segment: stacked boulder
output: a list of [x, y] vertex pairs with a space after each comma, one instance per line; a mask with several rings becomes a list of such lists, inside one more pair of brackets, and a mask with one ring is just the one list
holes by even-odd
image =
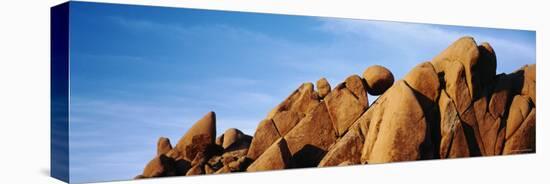
[[[367, 68], [362, 76], [352, 75], [333, 88], [324, 77], [318, 80], [315, 89], [313, 83], [304, 83], [276, 107], [259, 123], [253, 136], [246, 135], [237, 129], [229, 129], [216, 138], [216, 116], [212, 111], [193, 125], [173, 148], [167, 138], [160, 137], [157, 146], [157, 154], [146, 166], [139, 178], [272, 170], [282, 169], [380, 163], [417, 160], [527, 153], [534, 153], [536, 149], [535, 139], [536, 79], [536, 64], [528, 65], [510, 74], [496, 74], [496, 54], [488, 43], [477, 44], [472, 37], [462, 37], [430, 61], [417, 64], [402, 80], [394, 81], [394, 76], [387, 68], [377, 65]], [[368, 94], [379, 97], [369, 105]]]

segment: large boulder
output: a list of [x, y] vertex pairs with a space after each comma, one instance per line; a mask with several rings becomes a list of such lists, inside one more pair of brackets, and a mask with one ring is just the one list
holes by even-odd
[[[446, 65], [452, 64], [454, 65], [458, 64], [462, 65], [465, 81], [466, 89], [469, 95], [474, 96], [474, 92], [479, 83], [477, 79], [476, 72], [474, 69], [478, 67], [478, 60], [480, 55], [477, 44], [472, 37], [462, 37], [453, 43], [441, 53], [431, 60], [437, 72], [439, 73], [450, 67]], [[459, 69], [457, 66], [452, 66], [453, 70]], [[445, 76], [449, 73], [445, 71]], [[452, 99], [454, 97], [450, 94]], [[462, 108], [457, 108], [460, 110]]]
[[444, 70], [444, 77], [446, 88], [445, 86], [445, 91], [449, 96], [455, 104], [457, 111], [461, 114], [465, 112], [472, 102], [472, 97], [470, 91], [468, 87], [467, 80], [465, 73], [464, 67], [461, 63], [457, 62], [451, 62], [447, 64]]
[[504, 147], [503, 154], [508, 155], [508, 154], [531, 153], [536, 153], [536, 125], [535, 127], [536, 119], [536, 112], [534, 107], [529, 114], [517, 130], [513, 132], [511, 136], [506, 139]]
[[329, 116], [338, 136], [342, 136], [356, 119], [363, 113], [367, 106], [361, 103], [356, 97], [344, 84], [340, 84], [325, 98], [325, 102], [328, 113]]
[[319, 162], [326, 153], [331, 145], [335, 143], [336, 139], [336, 132], [333, 127], [326, 106], [323, 104], [319, 104], [307, 115], [289, 132], [284, 136], [297, 167], [316, 167], [319, 163]]
[[513, 133], [517, 130], [529, 114], [532, 108], [530, 104], [529, 97], [527, 97], [520, 95], [516, 95], [513, 99], [508, 116], [506, 127], [506, 138], [509, 139]]
[[369, 101], [368, 102], [367, 89], [367, 85], [366, 83], [360, 76], [356, 75], [352, 75], [348, 77], [347, 77], [344, 82], [345, 86], [355, 97], [364, 108], [368, 107]]
[[427, 126], [422, 108], [416, 98], [411, 88], [406, 85], [404, 81], [397, 81], [384, 95], [389, 96], [383, 106], [378, 106], [375, 108], [385, 108], [379, 121], [370, 123], [369, 131], [366, 137], [361, 159], [362, 163], [380, 163], [416, 160], [421, 158], [421, 145], [425, 142]]
[[251, 144], [248, 150], [247, 157], [254, 160], [258, 158], [268, 147], [278, 139], [281, 137], [275, 125], [271, 119], [268, 119], [261, 121], [257, 128], [252, 140]]
[[285, 138], [279, 139], [273, 144], [257, 159], [249, 166], [247, 167], [246, 171], [256, 171], [275, 170], [289, 168], [291, 165], [291, 161], [292, 157], [288, 147]]
[[193, 160], [196, 154], [200, 152], [204, 152], [209, 146], [214, 144], [215, 140], [216, 132], [216, 118], [214, 112], [210, 112], [192, 126], [187, 132], [178, 142], [175, 148], [179, 153], [181, 157], [187, 160]]
[[363, 76], [367, 84], [368, 93], [372, 95], [380, 95], [385, 92], [388, 88], [392, 86], [394, 82], [394, 77], [392, 73], [386, 68], [382, 66], [378, 65], [374, 65], [369, 67], [364, 71]]
[[431, 102], [435, 102], [439, 94], [440, 84], [439, 78], [433, 66], [430, 62], [424, 62], [414, 67], [404, 78], [404, 79], [410, 87], [426, 98]]
[[326, 78], [320, 78], [316, 83], [317, 90], [320, 98], [323, 98], [328, 95], [331, 91], [331, 87], [329, 83]]
[[274, 116], [273, 121], [277, 129], [281, 136], [283, 136], [287, 134], [305, 115], [306, 114], [298, 112], [290, 111], [283, 111]]
[[230, 146], [238, 144], [246, 138], [246, 135], [242, 132], [239, 130], [235, 128], [232, 128], [228, 129], [224, 132], [223, 137], [222, 147], [225, 149], [229, 148]]

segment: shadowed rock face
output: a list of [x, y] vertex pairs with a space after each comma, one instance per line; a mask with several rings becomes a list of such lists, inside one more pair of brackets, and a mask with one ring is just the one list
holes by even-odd
[[389, 88], [391, 87], [394, 82], [394, 77], [392, 73], [386, 68], [382, 66], [378, 65], [374, 65], [369, 67], [364, 71], [363, 76], [365, 80], [368, 87], [368, 93], [372, 95], [379, 95], [383, 93]]
[[[142, 178], [272, 170], [294, 168], [337, 166], [418, 160], [528, 153], [536, 152], [536, 64], [528, 65], [508, 74], [496, 74], [497, 61], [495, 52], [489, 43], [477, 44], [472, 37], [462, 37], [428, 62], [421, 62], [407, 73], [402, 80], [394, 81], [393, 75], [387, 68], [377, 65], [368, 67], [361, 76], [351, 75], [332, 89], [325, 77], [316, 82], [316, 87], [311, 83], [303, 83], [260, 121], [253, 136], [247, 135], [235, 128], [228, 129], [216, 138], [216, 117], [212, 111], [193, 124], [173, 148], [168, 138], [160, 137], [157, 143], [157, 154], [145, 167], [143, 171], [136, 179]], [[369, 105], [367, 93], [381, 96]]]

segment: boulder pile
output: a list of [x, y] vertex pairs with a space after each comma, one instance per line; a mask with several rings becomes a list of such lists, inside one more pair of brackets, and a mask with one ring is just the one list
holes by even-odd
[[[305, 83], [300, 86], [261, 120], [253, 136], [246, 135], [238, 129], [230, 128], [216, 138], [216, 117], [214, 112], [210, 112], [192, 126], [173, 147], [167, 138], [158, 138], [157, 154], [136, 178], [193, 175], [315, 167], [396, 162], [404, 161], [532, 153], [536, 151], [535, 137], [536, 99], [536, 64], [527, 65], [510, 74], [496, 74], [497, 59], [493, 48], [487, 43], [477, 44], [472, 37], [462, 37], [430, 61], [420, 63], [400, 80], [394, 81], [394, 76], [387, 68], [377, 65], [368, 67], [361, 76], [353, 74], [332, 89], [326, 78], [321, 78], [314, 87], [313, 83]], [[380, 97], [369, 104], [368, 94]]]

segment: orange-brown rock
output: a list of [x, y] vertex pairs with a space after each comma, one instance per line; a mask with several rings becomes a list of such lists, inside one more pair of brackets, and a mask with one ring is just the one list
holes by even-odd
[[278, 113], [284, 111], [292, 111], [304, 113], [308, 112], [318, 104], [320, 99], [318, 93], [314, 89], [313, 83], [304, 83], [288, 97], [281, 103], [269, 113], [266, 119], [271, 119]]
[[517, 130], [529, 114], [532, 108], [529, 101], [528, 97], [525, 97], [521, 95], [516, 95], [513, 99], [508, 116], [506, 127], [506, 138], [509, 139], [513, 133]]
[[224, 135], [222, 145], [223, 148], [226, 149], [230, 146], [242, 139], [243, 139], [245, 135], [239, 130], [234, 128], [229, 128], [231, 129], [226, 130], [223, 135]]
[[200, 152], [196, 154], [195, 158], [191, 161], [191, 165], [194, 166], [198, 165], [202, 165], [206, 163], [209, 157], [208, 156], [208, 155], [203, 152]]
[[192, 167], [186, 174], [186, 176], [190, 176], [197, 175], [205, 174], [204, 167], [203, 165], [196, 165]]
[[461, 115], [469, 107], [472, 102], [472, 97], [469, 91], [465, 73], [464, 66], [459, 62], [451, 62], [446, 64], [446, 67], [444, 71], [444, 77], [446, 86], [445, 90], [449, 96], [455, 104], [457, 110]]
[[290, 111], [283, 111], [274, 116], [273, 121], [277, 129], [281, 136], [283, 136], [287, 134], [305, 115], [306, 114], [298, 112]]
[[450, 158], [467, 157], [470, 155], [467, 142], [459, 115], [455, 107], [455, 105], [447, 94], [443, 91], [440, 96], [439, 103], [440, 119], [440, 123], [441, 141], [439, 150], [440, 158]]
[[160, 177], [165, 176], [171, 176], [175, 174], [175, 165], [174, 160], [164, 155], [158, 155], [147, 164], [143, 171], [140, 178]]
[[523, 77], [523, 82], [521, 90], [521, 94], [524, 95], [528, 96], [535, 105], [536, 105], [536, 64], [532, 64], [526, 66], [522, 68], [524, 79]]
[[384, 105], [376, 108], [385, 108], [380, 121], [375, 123], [371, 122], [366, 140], [363, 151], [361, 159], [363, 163], [379, 163], [415, 160], [420, 159], [421, 154], [420, 147], [425, 140], [426, 130], [426, 123], [422, 109], [413, 92], [403, 81], [397, 81], [386, 93], [390, 97]]
[[[463, 72], [464, 76], [464, 80], [467, 91], [470, 97], [474, 96], [474, 92], [478, 84], [477, 79], [475, 75], [475, 71], [473, 69], [477, 67], [480, 54], [476, 43], [472, 37], [462, 37], [456, 41], [447, 48], [441, 53], [432, 60], [435, 68], [438, 73], [450, 67], [454, 70], [460, 69], [457, 65], [458, 64], [462, 65], [461, 73]], [[449, 75], [447, 71], [445, 71], [445, 75]], [[450, 64], [454, 65], [456, 66], [447, 66]], [[452, 94], [448, 94], [453, 98], [454, 99]], [[459, 111], [463, 108], [459, 107]]]
[[222, 146], [224, 137], [224, 134], [222, 134], [215, 139], [215, 144], [219, 146]]
[[292, 157], [297, 167], [316, 167], [330, 146], [335, 143], [336, 139], [337, 139], [335, 130], [333, 128], [326, 106], [323, 104], [319, 104], [307, 115], [287, 134], [284, 137], [287, 142], [290, 151], [293, 157]]
[[344, 82], [346, 88], [352, 93], [362, 106], [367, 107], [369, 103], [367, 93], [367, 88], [366, 83], [360, 76], [356, 75], [352, 75], [348, 77], [347, 77]]
[[275, 170], [284, 169], [290, 166], [292, 157], [287, 145], [285, 138], [279, 139], [273, 144], [245, 170], [250, 171], [256, 171]]
[[[363, 147], [361, 151], [361, 163], [366, 164], [373, 144], [376, 140], [380, 129], [380, 125], [385, 111], [385, 107], [391, 97], [391, 93], [392, 87], [387, 92], [380, 96], [362, 116], [356, 122], [359, 127], [361, 131], [362, 135], [364, 135], [364, 139]], [[368, 142], [371, 145], [367, 145]]]
[[502, 120], [499, 116], [493, 123], [488, 122], [485, 126], [481, 126], [481, 123], [479, 127], [480, 134], [482, 138], [484, 150], [486, 156], [495, 155], [495, 146], [497, 142], [498, 138], [498, 134], [501, 130], [502, 124]]
[[341, 139], [332, 146], [324, 157], [319, 163], [319, 167], [330, 166], [336, 166], [346, 161], [353, 163], [360, 163], [361, 152], [362, 150], [364, 139], [358, 127], [354, 129], [350, 129], [350, 131], [344, 135]]
[[489, 111], [494, 118], [501, 117], [503, 117], [507, 107], [509, 98], [511, 98], [510, 95], [512, 92], [511, 81], [510, 76], [504, 75], [500, 75], [500, 77], [496, 80], [496, 84], [489, 102]]
[[157, 143], [157, 155], [166, 154], [171, 150], [172, 150], [172, 147], [169, 139], [164, 137], [160, 137]]
[[179, 141], [175, 148], [180, 154], [184, 159], [191, 160], [194, 158], [197, 153], [205, 151], [209, 145], [214, 144], [216, 133], [216, 118], [214, 112], [210, 112], [205, 115], [202, 119], [195, 123]]
[[[357, 129], [362, 136], [363, 140], [367, 134], [369, 130], [369, 125], [372, 121], [376, 121], [375, 119], [379, 117], [378, 114], [374, 113], [379, 113], [378, 108], [369, 108], [359, 117], [349, 129], [350, 132], [355, 130]], [[378, 105], [386, 99], [382, 97], [380, 97], [371, 105]]]
[[278, 139], [281, 137], [275, 125], [271, 119], [268, 119], [261, 121], [257, 128], [252, 140], [252, 142], [248, 150], [247, 157], [254, 160], [258, 158], [268, 147]]
[[536, 116], [535, 108], [533, 108], [529, 114], [517, 130], [513, 132], [511, 136], [505, 140], [503, 154], [507, 155], [510, 154], [528, 153], [532, 153], [536, 152], [536, 128], [535, 124]]
[[414, 67], [404, 78], [404, 79], [410, 87], [425, 97], [432, 102], [435, 102], [439, 94], [440, 84], [439, 78], [433, 66], [430, 62], [424, 62]]
[[[325, 78], [318, 79], [315, 90], [312, 83], [304, 83], [267, 114], [267, 118], [260, 122], [252, 138], [237, 129], [229, 129], [216, 138], [215, 113], [210, 113], [193, 125], [173, 148], [167, 138], [161, 137], [157, 143], [157, 154], [136, 178], [143, 178], [283, 169], [381, 163], [439, 158], [449, 158], [528, 153], [536, 153], [536, 65], [527, 65], [511, 73], [496, 75], [497, 58], [493, 47], [487, 43], [478, 44], [470, 37], [462, 37], [429, 62], [420, 63], [410, 70], [402, 79], [394, 83], [393, 73], [379, 65], [368, 67], [362, 77], [353, 74], [332, 89]], [[369, 105], [368, 94], [380, 96]]]
[[366, 108], [366, 105], [362, 104], [348, 88], [343, 84], [339, 84], [341, 85], [336, 86], [334, 90], [325, 98], [325, 102], [329, 117], [338, 136], [342, 136], [356, 119], [363, 113]]
[[394, 82], [394, 77], [392, 73], [386, 68], [382, 66], [378, 65], [374, 65], [369, 67], [364, 71], [363, 76], [367, 84], [367, 89], [369, 94], [374, 95], [380, 95], [385, 92], [388, 88], [392, 86]]
[[323, 98], [328, 95], [331, 91], [331, 87], [329, 83], [326, 78], [320, 78], [316, 83], [317, 90], [320, 98]]

